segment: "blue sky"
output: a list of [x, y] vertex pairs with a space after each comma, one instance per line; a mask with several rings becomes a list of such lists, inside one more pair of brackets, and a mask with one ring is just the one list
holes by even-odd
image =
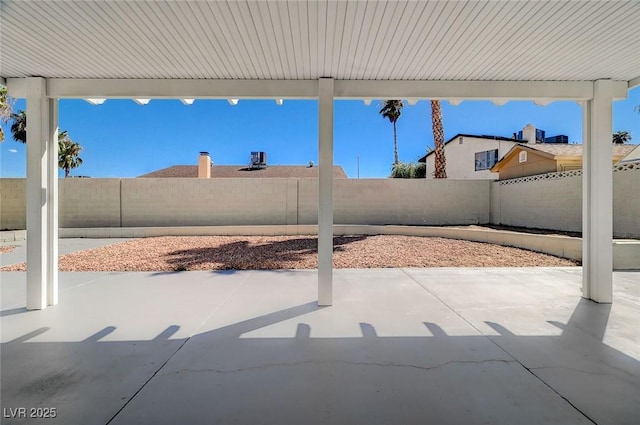
[[[152, 100], [148, 105], [139, 105], [131, 100], [107, 100], [103, 105], [92, 105], [83, 100], [61, 100], [59, 108], [60, 128], [69, 132], [69, 136], [83, 146], [81, 156], [85, 163], [71, 174], [95, 177], [135, 177], [148, 172], [178, 164], [196, 164], [199, 151], [209, 151], [215, 165], [246, 165], [251, 151], [266, 151], [271, 165], [306, 165], [310, 160], [317, 164], [317, 103], [313, 101], [286, 101], [280, 107], [272, 100], [242, 100], [234, 107], [225, 100], [196, 100], [192, 106], [183, 105], [179, 100]], [[458, 133], [498, 135], [508, 137], [530, 123], [552, 135], [566, 134], [571, 142], [582, 142], [582, 108], [575, 102], [555, 102], [545, 107], [537, 106], [530, 102], [510, 102], [502, 106], [483, 101], [466, 101], [455, 107], [443, 101], [443, 116], [446, 139]], [[334, 164], [342, 166], [349, 177], [357, 177], [357, 160], [360, 156], [360, 178], [388, 177], [393, 159], [393, 126], [378, 114], [381, 102], [375, 99], [369, 107], [361, 101], [335, 101]], [[415, 161], [433, 146], [429, 101], [421, 101], [415, 106], [406, 105], [398, 122], [398, 141], [400, 160]], [[640, 143], [640, 115], [634, 109], [640, 102], [640, 88], [634, 88], [626, 100], [614, 102], [614, 131], [627, 130], [634, 138], [631, 143]], [[26, 147], [11, 138], [8, 126], [3, 125], [7, 138], [0, 146], [0, 177], [24, 177], [26, 173]], [[14, 105], [15, 110], [25, 109], [24, 100], [17, 99]]]

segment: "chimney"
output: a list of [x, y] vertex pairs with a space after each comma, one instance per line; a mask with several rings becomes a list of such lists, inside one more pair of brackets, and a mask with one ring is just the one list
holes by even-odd
[[527, 143], [531, 144], [535, 144], [536, 142], [536, 129], [532, 124], [528, 124], [524, 127], [523, 132], [523, 138]]
[[211, 160], [208, 152], [200, 152], [198, 164], [198, 178], [211, 178]]

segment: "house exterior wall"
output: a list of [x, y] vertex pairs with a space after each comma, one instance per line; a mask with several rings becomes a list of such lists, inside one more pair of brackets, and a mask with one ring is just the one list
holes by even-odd
[[522, 163], [519, 162], [519, 155], [516, 155], [507, 162], [499, 172], [500, 180], [510, 179], [525, 176], [554, 172], [558, 171], [558, 166], [556, 161], [547, 157], [539, 155], [531, 151], [527, 151], [527, 161]]
[[620, 162], [629, 162], [640, 161], [640, 145], [639, 145], [628, 154], [624, 157], [620, 159]]
[[[488, 170], [475, 171], [475, 154], [479, 152], [498, 149], [498, 159], [502, 158], [516, 143], [508, 141], [485, 139], [463, 136], [461, 136], [445, 145], [446, 170], [448, 179], [485, 179], [496, 180], [498, 177], [498, 173], [493, 173]], [[435, 168], [435, 154], [427, 155], [426, 161], [427, 173], [427, 179], [432, 179]]]

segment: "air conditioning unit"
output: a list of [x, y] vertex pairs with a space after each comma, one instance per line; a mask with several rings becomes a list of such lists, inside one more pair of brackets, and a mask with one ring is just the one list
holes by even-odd
[[558, 136], [547, 137], [544, 139], [544, 143], [569, 144], [568, 143], [568, 136], [564, 135], [556, 135]]
[[250, 163], [251, 168], [265, 168], [267, 165], [267, 157], [265, 152], [251, 152], [251, 156]]

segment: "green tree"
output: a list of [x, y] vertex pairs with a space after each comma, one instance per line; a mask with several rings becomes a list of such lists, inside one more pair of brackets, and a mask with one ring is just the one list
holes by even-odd
[[434, 178], [447, 178], [446, 171], [446, 162], [444, 144], [444, 133], [440, 100], [431, 100], [431, 108], [432, 128], [433, 132], [435, 157], [434, 160]]
[[397, 131], [396, 124], [402, 112], [403, 104], [403, 100], [383, 100], [382, 107], [379, 112], [382, 116], [384, 118], [388, 119], [393, 125], [394, 147], [394, 166], [398, 164], [399, 160], [397, 144]]
[[619, 131], [612, 134], [612, 143], [615, 144], [621, 144], [628, 143], [632, 138], [631, 134], [629, 132], [625, 131]]
[[426, 163], [408, 163], [400, 162], [393, 165], [392, 169], [391, 178], [426, 178]]
[[72, 141], [68, 136], [66, 131], [59, 132], [58, 139], [59, 150], [58, 155], [58, 166], [65, 171], [65, 178], [69, 176], [70, 170], [79, 167], [84, 161], [78, 156], [82, 148], [78, 143]]

